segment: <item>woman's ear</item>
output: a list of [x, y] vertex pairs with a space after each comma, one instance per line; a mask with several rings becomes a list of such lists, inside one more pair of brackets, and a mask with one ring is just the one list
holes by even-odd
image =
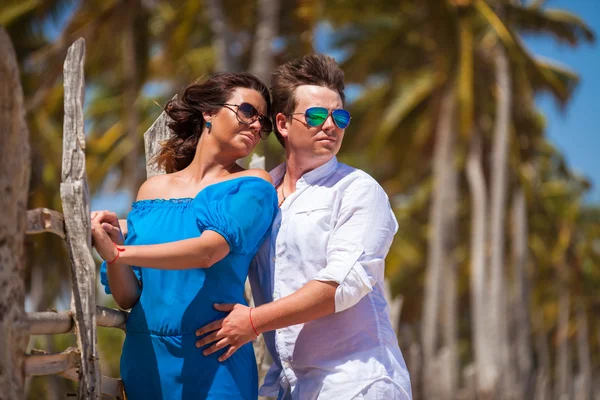
[[275, 124], [278, 130], [282, 137], [287, 138], [288, 134], [288, 127], [289, 121], [287, 117], [283, 114], [282, 113], [278, 113], [275, 118]]
[[204, 121], [209, 121], [214, 117], [215, 113], [203, 112], [202, 113], [202, 114]]

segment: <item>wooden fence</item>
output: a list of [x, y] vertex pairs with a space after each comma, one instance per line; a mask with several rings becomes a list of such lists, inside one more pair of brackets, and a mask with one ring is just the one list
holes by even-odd
[[83, 109], [85, 88], [84, 77], [85, 41], [79, 38], [69, 49], [64, 64], [64, 119], [62, 173], [60, 192], [64, 215], [44, 207], [27, 211], [27, 235], [48, 232], [58, 235], [66, 241], [71, 265], [72, 297], [70, 310], [58, 312], [32, 312], [27, 314], [30, 335], [47, 335], [74, 332], [77, 338], [77, 348], [69, 348], [59, 353], [52, 354], [42, 350], [32, 350], [25, 358], [25, 375], [44, 375], [57, 374], [79, 382], [77, 393], [77, 399], [100, 399], [101, 394], [123, 399], [123, 387], [120, 379], [101, 376], [97, 350], [97, 332], [96, 325], [124, 329], [128, 312], [97, 306], [95, 297], [96, 285], [96, 267], [91, 251], [90, 199], [85, 168], [85, 143]]

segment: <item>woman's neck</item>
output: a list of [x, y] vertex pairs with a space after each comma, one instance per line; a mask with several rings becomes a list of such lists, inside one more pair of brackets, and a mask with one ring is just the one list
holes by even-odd
[[230, 175], [239, 170], [236, 163], [237, 159], [224, 153], [213, 143], [208, 143], [203, 133], [200, 139], [197, 146], [194, 158], [188, 167], [183, 170], [196, 180], [201, 181], [205, 179], [215, 180]]

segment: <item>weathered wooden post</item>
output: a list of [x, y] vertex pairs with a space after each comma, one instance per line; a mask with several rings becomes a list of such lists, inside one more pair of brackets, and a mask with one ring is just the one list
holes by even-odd
[[3, 214], [0, 220], [0, 399], [19, 399], [23, 397], [25, 376], [23, 367], [28, 338], [24, 305], [24, 238], [26, 227], [26, 208], [30, 174], [29, 145], [29, 136], [24, 114], [23, 94], [19, 79], [18, 65], [13, 47], [7, 33], [0, 26], [0, 208]]
[[[169, 138], [170, 134], [170, 131], [167, 125], [170, 119], [164, 110], [152, 125], [144, 134], [145, 151], [146, 161], [147, 178], [150, 178], [156, 175], [165, 174], [164, 170], [159, 168], [155, 161], [156, 156], [158, 155], [161, 148], [161, 143]], [[177, 95], [172, 98], [175, 99]]]
[[64, 65], [64, 86], [65, 97], [64, 101], [65, 115], [64, 119], [62, 181], [60, 189], [72, 275], [75, 324], [78, 346], [81, 352], [81, 362], [79, 373], [78, 399], [100, 399], [100, 373], [96, 347], [97, 341], [95, 306], [95, 265], [91, 252], [91, 229], [89, 196], [85, 166], [85, 145], [83, 112], [84, 92], [84, 76], [85, 42], [81, 37], [68, 50]]

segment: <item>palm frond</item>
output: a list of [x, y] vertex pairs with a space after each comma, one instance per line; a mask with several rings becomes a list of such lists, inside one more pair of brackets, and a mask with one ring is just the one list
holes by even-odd
[[24, 15], [31, 12], [37, 8], [40, 4], [42, 0], [27, 0], [25, 1], [12, 1], [4, 5], [2, 9], [0, 9], [0, 25], [5, 26], [9, 25]]
[[545, 34], [551, 34], [557, 41], [567, 43], [573, 46], [577, 45], [582, 41], [592, 42], [596, 39], [594, 33], [588, 25], [579, 17], [569, 12], [563, 10], [549, 9], [544, 9], [537, 7], [523, 7], [512, 3], [508, 3], [505, 8], [507, 20], [511, 27], [522, 33]]

